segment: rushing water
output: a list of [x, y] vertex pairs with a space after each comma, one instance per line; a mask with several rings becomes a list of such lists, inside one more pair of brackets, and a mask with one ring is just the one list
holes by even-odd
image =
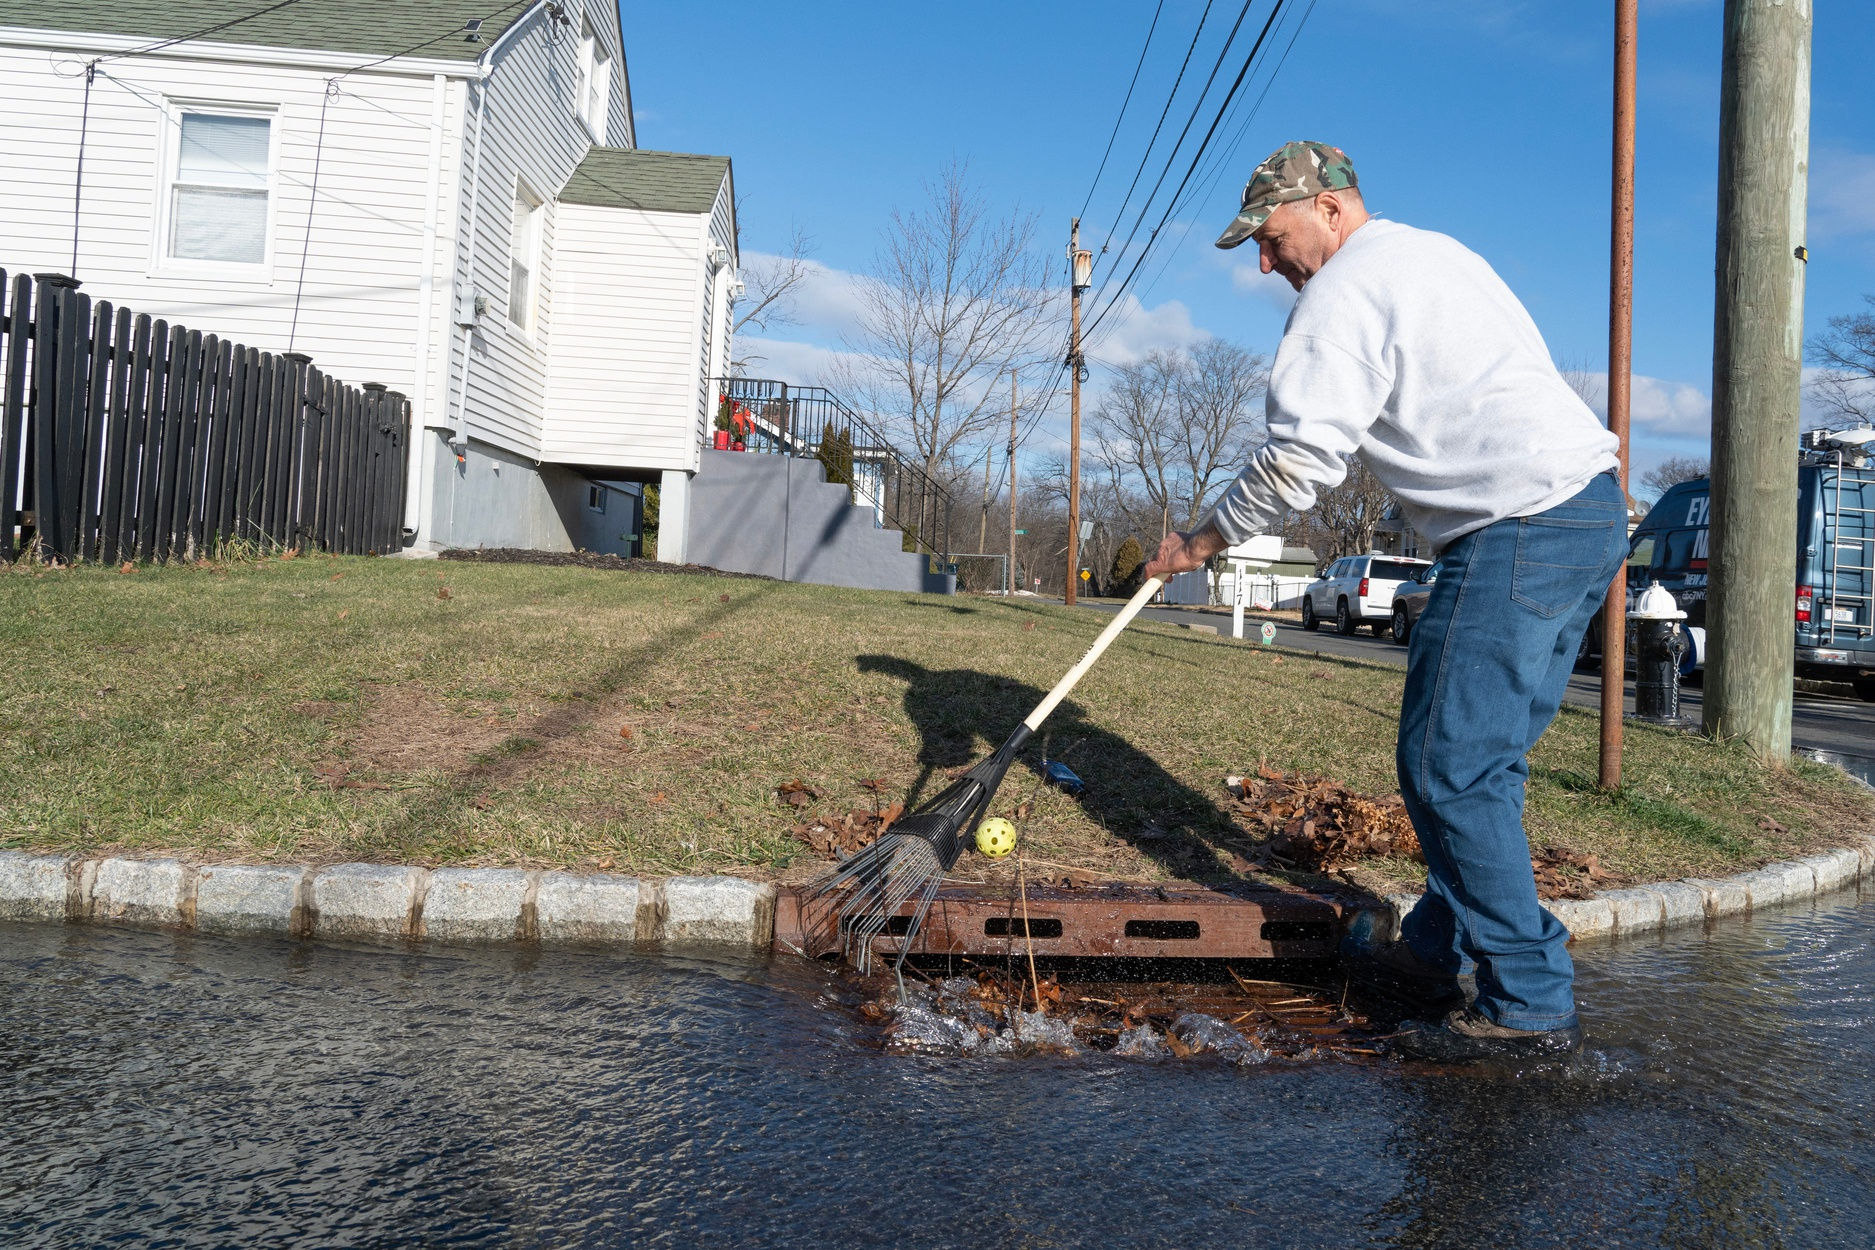
[[824, 972], [789, 962], [739, 965], [586, 954], [372, 950], [183, 937], [98, 928], [0, 925], [0, 1238], [6, 1246], [718, 1245], [923, 1246], [1866, 1246], [1875, 1234], [1870, 1094], [1875, 1093], [1875, 896], [1580, 954], [1590, 1054], [1562, 1071], [1435, 1073], [1394, 1064], [1232, 1068], [1201, 1061], [904, 1059], [867, 1049]]

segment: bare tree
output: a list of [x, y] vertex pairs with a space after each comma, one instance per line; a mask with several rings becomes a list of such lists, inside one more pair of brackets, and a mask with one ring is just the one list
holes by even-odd
[[[746, 330], [764, 332], [772, 327], [794, 323], [795, 302], [801, 288], [816, 268], [810, 258], [813, 250], [812, 239], [796, 225], [781, 253], [762, 256], [741, 267], [740, 273], [745, 286], [731, 331], [732, 347]], [[745, 375], [747, 367], [765, 358], [758, 356], [741, 356], [731, 360], [732, 375]]]
[[1375, 528], [1395, 504], [1395, 497], [1379, 481], [1357, 454], [1348, 459], [1348, 474], [1341, 484], [1318, 492], [1316, 506], [1306, 519], [1310, 522], [1308, 543], [1324, 561], [1372, 550]]
[[1034, 249], [1035, 218], [1015, 212], [993, 219], [962, 165], [952, 163], [926, 189], [929, 203], [917, 212], [894, 211], [871, 273], [859, 280], [857, 326], [844, 344], [852, 354], [835, 368], [836, 381], [892, 424], [912, 445], [928, 473], [943, 479], [960, 446], [985, 440], [1006, 416], [998, 379], [1035, 361], [1050, 304], [1045, 265]]
[[1558, 362], [1558, 369], [1565, 382], [1592, 411], [1601, 412], [1605, 407], [1607, 400], [1607, 387], [1605, 375], [1592, 372], [1585, 360], [1573, 359]]
[[1150, 523], [1144, 514], [1131, 517], [1136, 528], [1163, 538], [1170, 526], [1170, 506], [1178, 488], [1176, 451], [1178, 436], [1180, 376], [1189, 365], [1178, 353], [1154, 350], [1137, 362], [1117, 368], [1113, 381], [1090, 415], [1097, 457], [1117, 495], [1124, 493], [1122, 482], [1136, 486], [1150, 512]]
[[1261, 401], [1270, 375], [1265, 357], [1214, 337], [1200, 344], [1190, 355], [1188, 367], [1181, 373], [1179, 389], [1180, 454], [1186, 513], [1183, 529], [1195, 526], [1214, 488], [1234, 477], [1265, 430]]
[[1875, 421], [1875, 295], [1864, 295], [1869, 310], [1829, 318], [1828, 329], [1812, 339], [1807, 353], [1812, 363], [1822, 368], [1808, 386], [1812, 398], [1826, 411], [1831, 425], [1860, 425]]
[[[1266, 358], [1223, 340], [1209, 339], [1189, 353], [1154, 351], [1138, 362], [1118, 369], [1113, 383], [1092, 416], [1099, 457], [1123, 498], [1122, 480], [1136, 486], [1157, 516], [1153, 518], [1160, 538], [1175, 524], [1186, 530], [1196, 524], [1217, 488], [1229, 480], [1247, 459], [1264, 428], [1260, 400], [1268, 384]], [[1132, 515], [1134, 527], [1149, 535], [1154, 529], [1144, 516]]]
[[1671, 487], [1683, 482], [1708, 477], [1710, 473], [1710, 460], [1704, 457], [1675, 457], [1669, 458], [1643, 475], [1642, 486], [1663, 493]]

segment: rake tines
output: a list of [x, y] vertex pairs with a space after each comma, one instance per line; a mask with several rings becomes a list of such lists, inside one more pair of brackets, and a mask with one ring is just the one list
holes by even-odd
[[903, 932], [890, 935], [901, 940], [895, 968], [900, 970], [940, 885], [962, 852], [967, 833], [973, 831], [1029, 732], [1021, 727], [998, 751], [867, 847], [810, 882], [801, 893], [802, 929], [815, 955], [838, 950], [854, 962], [862, 974], [871, 970], [872, 942], [884, 935], [907, 903], [916, 900]]

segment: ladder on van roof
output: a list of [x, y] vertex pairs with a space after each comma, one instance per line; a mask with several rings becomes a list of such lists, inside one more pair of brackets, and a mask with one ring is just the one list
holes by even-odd
[[[1875, 474], [1846, 465], [1844, 456], [1838, 451], [1825, 501], [1823, 566], [1824, 578], [1823, 597], [1818, 603], [1828, 642], [1837, 642], [1839, 635], [1857, 640], [1875, 636], [1875, 506], [1875, 493], [1867, 489], [1875, 483]], [[1854, 580], [1853, 589], [1843, 583]]]

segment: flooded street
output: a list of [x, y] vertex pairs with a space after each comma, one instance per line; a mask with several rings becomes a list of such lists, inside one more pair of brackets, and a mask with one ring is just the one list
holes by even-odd
[[1564, 1071], [1436, 1073], [1389, 1062], [1244, 1065], [1113, 1058], [948, 1059], [879, 1054], [828, 973], [790, 961], [746, 965], [530, 951], [405, 953], [66, 927], [0, 924], [0, 1241], [9, 1246], [720, 1245], [1791, 1246], [1865, 1246], [1874, 1219], [1875, 895], [1824, 904], [1577, 955], [1590, 1054]]

